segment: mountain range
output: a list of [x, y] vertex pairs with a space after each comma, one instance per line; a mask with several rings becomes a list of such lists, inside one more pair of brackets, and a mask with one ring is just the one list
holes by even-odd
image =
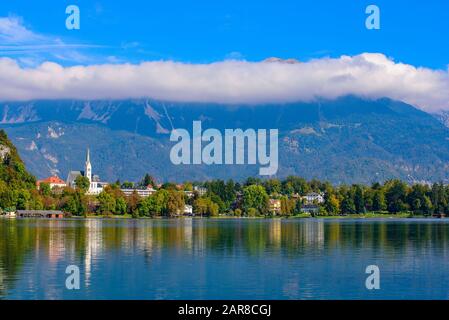
[[298, 175], [309, 179], [316, 178], [338, 184], [345, 183], [369, 183], [394, 178], [400, 178], [410, 182], [449, 181], [449, 130], [444, 124], [447, 118], [443, 113], [436, 117], [407, 104], [385, 98], [374, 100], [348, 96], [332, 100], [317, 99], [311, 102], [257, 105], [238, 105], [168, 102], [143, 99], [83, 101], [79, 100], [47, 100], [0, 103], [0, 124], [16, 146], [28, 169], [40, 179], [55, 173], [65, 179], [69, 170], [83, 169], [86, 148], [90, 148], [93, 171], [105, 181], [125, 180], [139, 181], [145, 173], [149, 173], [161, 181], [199, 180], [217, 178], [241, 180], [250, 176], [257, 176], [259, 166], [249, 165], [173, 165], [169, 158], [170, 148], [175, 144], [168, 139], [173, 128], [184, 128], [191, 131], [193, 120], [201, 120], [203, 128], [215, 128], [221, 131], [227, 128], [279, 129], [279, 168], [277, 176]]

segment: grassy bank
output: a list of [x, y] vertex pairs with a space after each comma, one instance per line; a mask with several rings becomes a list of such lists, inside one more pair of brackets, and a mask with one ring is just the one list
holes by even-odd
[[[355, 214], [332, 216], [317, 216], [313, 217], [309, 214], [305, 213], [289, 216], [281, 216], [267, 217], [263, 216], [249, 217], [243, 217], [222, 215], [210, 217], [202, 217], [198, 216], [190, 217], [185, 216], [173, 217], [176, 218], [190, 218], [199, 219], [203, 218], [216, 219], [262, 219], [300, 219], [304, 218], [313, 219], [359, 219], [382, 218], [386, 219], [409, 218], [427, 218], [426, 216], [420, 215], [413, 215], [408, 212], [400, 212], [396, 214], [377, 212], [368, 212], [370, 213], [359, 214]], [[82, 218], [97, 219], [133, 219], [132, 215], [127, 214], [123, 215], [98, 215], [90, 214], [85, 217], [83, 216], [74, 216], [71, 218], [84, 219]], [[136, 219], [164, 219], [165, 217], [156, 216], [158, 217], [140, 217]]]
[[[380, 218], [426, 218], [426, 216], [422, 215], [413, 215], [408, 212], [401, 212], [394, 214], [390, 213], [374, 212], [368, 212], [370, 213], [358, 214], [339, 215], [335, 216], [316, 216], [313, 218], [331, 219], [359, 219]], [[291, 216], [295, 218], [300, 218], [307, 217], [312, 218], [310, 215], [306, 215], [302, 214], [301, 215]]]

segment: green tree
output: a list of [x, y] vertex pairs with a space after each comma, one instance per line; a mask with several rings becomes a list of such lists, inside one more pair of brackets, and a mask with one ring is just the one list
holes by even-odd
[[147, 173], [142, 180], [140, 184], [142, 186], [146, 186], [144, 187], [151, 185], [149, 186], [155, 187], [156, 185], [155, 179], [150, 175]]
[[75, 184], [76, 188], [85, 192], [89, 189], [90, 183], [88, 178], [81, 175], [78, 175], [75, 180]]
[[249, 217], [253, 217], [257, 216], [258, 212], [258, 210], [254, 208], [250, 207], [252, 208], [248, 208], [247, 213], [247, 214]]
[[152, 198], [154, 198], [153, 207], [153, 209], [152, 209], [154, 213], [160, 215], [167, 214], [168, 209], [167, 208], [169, 193], [166, 189], [161, 189], [156, 192]]
[[431, 215], [433, 211], [432, 203], [429, 197], [428, 196], [424, 196], [423, 202], [421, 207], [424, 215]]
[[64, 203], [62, 207], [63, 209], [63, 211], [70, 213], [74, 215], [78, 215], [78, 204], [76, 198], [73, 196], [68, 196], [64, 199]]
[[235, 201], [236, 197], [237, 186], [236, 185], [232, 179], [228, 180], [225, 186], [225, 191], [223, 199], [224, 202], [229, 206]]
[[138, 194], [136, 190], [134, 190], [132, 194], [130, 196], [126, 197], [126, 200], [127, 212], [133, 216], [133, 217], [137, 217], [138, 213], [138, 204], [140, 200], [140, 196]]
[[384, 193], [382, 189], [378, 189], [374, 191], [373, 198], [372, 210], [375, 211], [382, 211], [386, 210], [387, 206], [385, 200], [385, 198]]
[[134, 183], [132, 182], [126, 181], [122, 183], [121, 187], [124, 189], [133, 189], [134, 187]]
[[256, 209], [259, 214], [267, 214], [269, 211], [269, 207], [268, 202], [269, 198], [263, 186], [259, 185], [251, 185], [243, 188], [243, 208], [248, 215], [249, 213], [249, 209], [252, 208]]
[[282, 183], [282, 193], [287, 194], [298, 193], [296, 194], [304, 195], [312, 190], [311, 189], [311, 188], [305, 179], [299, 177], [293, 176], [288, 176]]
[[448, 204], [447, 197], [444, 186], [442, 183], [434, 183], [431, 190], [430, 197], [432, 203], [433, 211], [436, 214], [443, 214], [447, 212], [447, 208]]
[[386, 191], [385, 196], [387, 203], [387, 208], [389, 212], [395, 213], [407, 210], [408, 209], [406, 201], [407, 193], [407, 186], [404, 182], [395, 179], [390, 181], [386, 183]]
[[17, 209], [21, 210], [26, 209], [30, 209], [29, 202], [31, 198], [31, 195], [29, 191], [23, 189], [18, 191], [17, 203], [16, 204]]
[[107, 215], [115, 213], [116, 205], [116, 201], [112, 194], [109, 193], [105, 191], [103, 191], [98, 195], [99, 207], [99, 212], [103, 214]]
[[183, 213], [185, 204], [184, 196], [183, 192], [171, 190], [169, 190], [169, 192], [167, 202], [167, 212], [169, 216], [173, 216], [174, 215]]
[[407, 202], [411, 210], [415, 213], [422, 214], [429, 209], [428, 205], [427, 200], [431, 200], [426, 196], [431, 192], [427, 186], [419, 184], [414, 184], [411, 188], [411, 189], [407, 196]]
[[225, 212], [226, 208], [230, 206], [228, 205], [226, 205], [222, 198], [212, 192], [208, 191], [206, 194], [206, 196], [210, 198], [214, 203], [218, 205], [218, 209], [220, 213], [221, 213]]
[[288, 216], [294, 213], [296, 203], [294, 199], [291, 199], [286, 196], [282, 196], [280, 199], [281, 205], [281, 214], [284, 215]]
[[355, 185], [354, 188], [354, 205], [356, 213], [361, 213], [365, 212], [365, 206], [363, 190], [361, 186], [359, 185]]
[[292, 195], [295, 191], [295, 189], [292, 182], [290, 181], [284, 181], [282, 184], [282, 193], [288, 195]]
[[215, 203], [213, 202], [211, 198], [207, 197], [200, 197], [194, 201], [193, 209], [195, 213], [196, 214], [214, 216], [218, 215], [219, 211], [219, 206]]
[[126, 201], [123, 197], [120, 197], [116, 199], [116, 202], [115, 213], [120, 214], [125, 214], [127, 212], [127, 208]]
[[367, 211], [373, 211], [373, 199], [375, 191], [369, 187], [367, 187], [366, 189], [365, 187], [363, 194], [364, 200], [364, 204]]
[[303, 204], [301, 200], [299, 199], [298, 199], [295, 204], [295, 208], [294, 211], [296, 214], [300, 214], [302, 211], [302, 206]]
[[341, 205], [341, 212], [344, 214], [352, 214], [356, 213], [356, 210], [354, 202], [351, 194], [349, 193], [347, 193], [344, 197], [342, 202]]
[[333, 194], [326, 193], [324, 199], [325, 197], [324, 207], [326, 211], [329, 215], [338, 215], [340, 211], [340, 205], [339, 201], [335, 195]]
[[[2, 150], [2, 156], [0, 160], [0, 182], [4, 182], [13, 193], [17, 190], [21, 189], [32, 190], [36, 189], [36, 178], [26, 171], [25, 166], [18, 153], [16, 148], [9, 139], [5, 131], [1, 128], [0, 133], [0, 146]], [[4, 204], [0, 202], [0, 206], [4, 206]]]
[[264, 180], [263, 186], [264, 186], [267, 193], [271, 195], [272, 194], [280, 194], [282, 189], [282, 185], [280, 181], [277, 179], [269, 179], [265, 181]]
[[140, 198], [139, 203], [138, 201], [137, 209], [139, 213], [140, 216], [150, 216], [150, 201], [151, 201], [149, 197], [145, 198]]
[[51, 191], [50, 184], [46, 183], [40, 183], [39, 188], [41, 194], [45, 196], [49, 196], [51, 193]]

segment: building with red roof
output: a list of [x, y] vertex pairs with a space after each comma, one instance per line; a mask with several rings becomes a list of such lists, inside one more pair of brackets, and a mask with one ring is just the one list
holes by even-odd
[[65, 187], [67, 186], [65, 181], [64, 181], [57, 176], [55, 175], [42, 180], [38, 180], [36, 183], [38, 190], [39, 188], [41, 183], [48, 183], [51, 189], [55, 187]]

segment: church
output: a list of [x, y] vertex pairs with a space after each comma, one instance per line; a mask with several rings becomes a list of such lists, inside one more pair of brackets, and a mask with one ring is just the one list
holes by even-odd
[[88, 178], [90, 183], [89, 188], [86, 193], [90, 195], [97, 195], [103, 191], [103, 188], [108, 184], [105, 182], [100, 182], [100, 179], [98, 175], [92, 175], [92, 168], [90, 160], [90, 152], [88, 148], [87, 150], [86, 161], [84, 171], [70, 171], [67, 178], [66, 185], [75, 188], [76, 186], [75, 181], [78, 176], [83, 176]]

